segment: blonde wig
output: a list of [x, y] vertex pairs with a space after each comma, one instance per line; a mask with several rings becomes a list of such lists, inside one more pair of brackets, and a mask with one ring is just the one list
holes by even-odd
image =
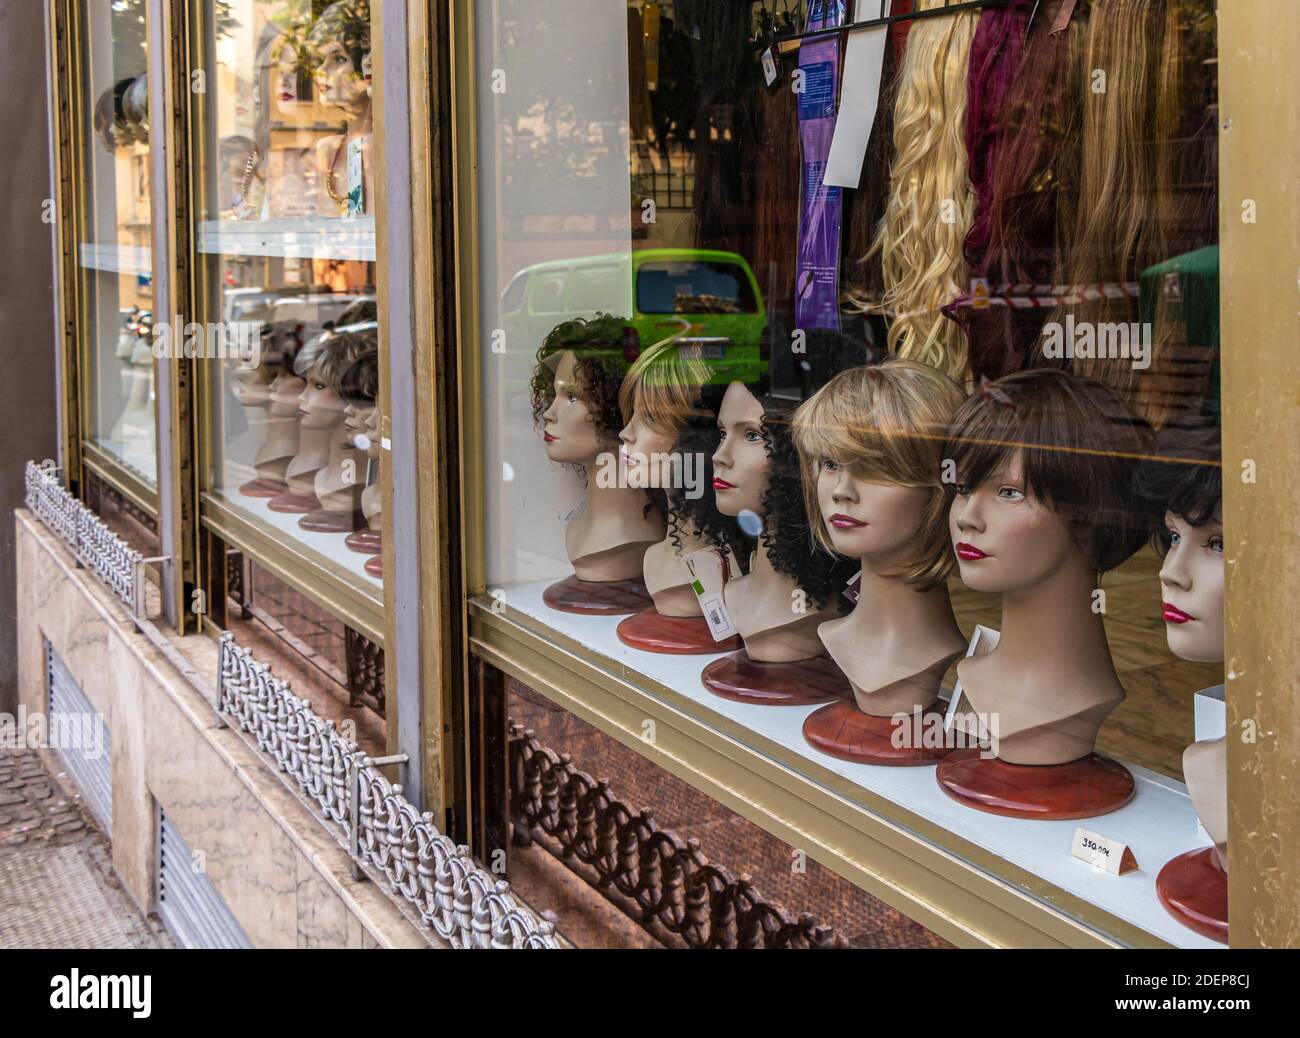
[[[894, 159], [890, 173], [891, 187], [885, 213], [869, 256], [879, 251], [885, 294], [875, 308], [890, 318], [889, 347], [901, 357], [927, 362], [961, 381], [967, 376], [965, 332], [941, 313], [942, 307], [967, 290], [968, 268], [963, 255], [963, 242], [974, 215], [975, 201], [967, 170], [968, 158], [965, 135], [969, 49], [978, 23], [978, 13], [967, 12], [952, 16], [919, 20], [910, 27], [899, 77], [894, 113]], [[943, 6], [943, 0], [917, 0], [916, 11]]]
[[916, 557], [900, 576], [927, 591], [943, 583], [956, 563], [949, 541], [946, 492], [942, 480], [942, 447], [949, 422], [962, 404], [964, 393], [954, 380], [928, 364], [892, 357], [880, 365], [854, 368], [838, 373], [796, 411], [793, 421], [793, 438], [799, 454], [805, 505], [814, 541], [829, 552], [835, 552], [818, 502], [817, 483], [822, 462], [830, 459], [866, 481], [928, 489], [930, 497], [916, 540]]
[[628, 371], [619, 390], [619, 406], [625, 423], [630, 422], [634, 413], [638, 413], [647, 426], [660, 434], [677, 436], [695, 412], [701, 389], [710, 377], [709, 367], [694, 350], [683, 351], [681, 344], [674, 338], [662, 341], [650, 347], [637, 358]]

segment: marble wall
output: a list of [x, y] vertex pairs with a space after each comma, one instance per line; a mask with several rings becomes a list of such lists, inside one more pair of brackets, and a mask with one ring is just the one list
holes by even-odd
[[[215, 713], [200, 693], [128, 619], [124, 610], [85, 570], [78, 569], [68, 550], [26, 510], [14, 512], [17, 563], [19, 700], [29, 713], [48, 709], [43, 639], [58, 652], [111, 733], [113, 793], [113, 863], [125, 887], [143, 911], [153, 910], [157, 864], [156, 812], [160, 806], [174, 822], [255, 947], [426, 947], [431, 943], [374, 884], [352, 879], [346, 853], [234, 730], [218, 726]], [[208, 646], [194, 646], [203, 657]]]

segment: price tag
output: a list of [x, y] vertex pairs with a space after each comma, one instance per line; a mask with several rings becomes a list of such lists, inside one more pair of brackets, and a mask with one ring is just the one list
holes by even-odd
[[732, 621], [725, 603], [722, 589], [730, 573], [729, 559], [724, 558], [720, 552], [712, 549], [705, 549], [688, 554], [683, 559], [692, 578], [691, 587], [697, 598], [703, 615], [715, 641], [722, 641], [738, 633]]
[[1136, 870], [1138, 866], [1134, 854], [1126, 844], [1106, 837], [1082, 827], [1077, 827], [1074, 837], [1071, 852], [1073, 856], [1088, 863], [1101, 870], [1114, 875], [1120, 875]]

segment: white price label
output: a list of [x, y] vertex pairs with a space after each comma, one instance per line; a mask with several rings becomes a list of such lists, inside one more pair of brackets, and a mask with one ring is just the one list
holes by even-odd
[[736, 634], [737, 630], [731, 619], [721, 592], [700, 596], [699, 601], [702, 611], [714, 640], [720, 642]]
[[1124, 843], [1103, 836], [1083, 827], [1077, 827], [1075, 833], [1071, 851], [1073, 856], [1088, 863], [1101, 870], [1114, 875], [1120, 875], [1137, 869], [1138, 865], [1131, 849]]

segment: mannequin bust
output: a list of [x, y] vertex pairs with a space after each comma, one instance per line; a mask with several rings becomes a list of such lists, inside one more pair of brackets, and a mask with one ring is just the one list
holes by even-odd
[[[323, 105], [340, 109], [345, 119], [345, 132], [324, 137], [315, 144], [315, 160], [318, 177], [318, 213], [329, 216], [361, 215], [369, 210], [373, 196], [371, 151], [373, 130], [370, 67], [370, 12], [367, 0], [342, 0], [325, 9], [307, 38], [320, 60], [314, 73], [318, 96]], [[361, 149], [362, 183], [350, 185], [348, 159], [350, 148]]]
[[294, 377], [290, 385], [280, 384], [276, 393], [271, 389], [285, 374], [285, 352], [273, 329], [272, 334], [263, 336], [263, 354], [259, 367], [241, 367], [236, 371], [234, 379], [234, 394], [250, 417], [250, 426], [261, 426], [263, 438], [254, 460], [256, 478], [239, 487], [239, 494], [249, 497], [273, 498], [287, 492], [286, 470], [299, 448], [299, 432], [297, 410], [297, 395], [291, 391], [299, 381]]
[[[1162, 612], [1170, 651], [1182, 659], [1209, 662], [1224, 661], [1224, 545], [1221, 512], [1220, 430], [1213, 424], [1199, 422], [1165, 427], [1158, 437], [1154, 457], [1137, 471], [1137, 493], [1150, 502], [1159, 521], [1153, 538], [1164, 559], [1160, 573]], [[1157, 891], [1167, 910], [1182, 923], [1204, 935], [1227, 944], [1227, 854], [1228, 824], [1226, 736], [1192, 743], [1183, 754], [1184, 777], [1194, 808], [1213, 845], [1184, 853], [1168, 861], [1157, 876]]]
[[[723, 587], [724, 603], [745, 647], [707, 666], [701, 676], [706, 688], [718, 695], [750, 702], [793, 705], [851, 697], [851, 689], [842, 671], [828, 656], [817, 631], [822, 623], [840, 616], [844, 603], [841, 594], [853, 568], [813, 545], [800, 482], [799, 462], [791, 431], [791, 416], [800, 394], [779, 397], [770, 391], [766, 372], [753, 383], [732, 381], [725, 390], [718, 415], [718, 445], [712, 459], [717, 510], [735, 519], [742, 532], [757, 535], [747, 572]], [[840, 335], [815, 341], [810, 333], [805, 371], [807, 395], [846, 361], [861, 362], [861, 348]]]
[[[668, 536], [645, 551], [643, 566], [645, 584], [654, 605], [620, 622], [617, 634], [625, 644], [648, 651], [675, 654], [712, 653], [737, 649], [741, 644], [735, 636], [715, 642], [692, 586], [695, 579], [719, 589], [735, 568], [731, 553], [709, 552], [710, 542], [680, 511], [687, 494], [703, 495], [705, 475], [698, 430], [715, 426], [717, 413], [701, 395], [711, 375], [708, 363], [673, 339], [649, 347], [633, 364], [620, 388], [619, 403], [626, 424], [619, 435], [621, 447], [620, 461], [630, 487], [651, 489], [661, 494], [667, 511]], [[706, 552], [693, 558], [694, 575], [684, 559], [695, 552]], [[719, 397], [718, 387], [710, 386], [710, 397]]]
[[348, 380], [359, 373], [358, 362], [364, 356], [377, 353], [378, 343], [375, 331], [353, 332], [339, 331], [326, 338], [317, 354], [299, 403], [303, 429], [329, 429], [328, 460], [315, 474], [314, 491], [321, 508], [303, 516], [299, 523], [302, 529], [320, 532], [352, 532], [364, 523], [360, 508], [367, 457], [344, 428], [345, 413], [350, 401], [358, 401], [365, 390]]
[[329, 461], [332, 426], [305, 422], [300, 400], [307, 387], [307, 377], [315, 366], [315, 359], [323, 343], [318, 339], [304, 345], [292, 354], [291, 366], [272, 382], [270, 389], [273, 406], [292, 406], [297, 417], [298, 431], [298, 451], [286, 466], [285, 477], [288, 490], [267, 502], [269, 510], [281, 513], [306, 514], [322, 508], [315, 492], [315, 476]]
[[946, 751], [919, 745], [894, 746], [897, 716], [909, 731], [920, 731], [913, 719], [934, 707], [943, 675], [967, 647], [952, 610], [945, 581], [956, 563], [947, 536], [947, 498], [940, 478], [942, 433], [963, 399], [958, 385], [934, 367], [906, 360], [892, 359], [879, 366], [842, 371], [799, 408], [794, 419], [794, 438], [802, 462], [804, 491], [814, 539], [831, 554], [856, 560], [861, 568], [857, 605], [847, 617], [823, 622], [817, 630], [826, 650], [852, 683], [854, 702], [830, 703], [805, 719], [804, 735], [812, 745], [834, 756], [864, 763], [903, 765], [935, 763]]
[[996, 813], [1043, 818], [1085, 818], [1112, 811], [1126, 804], [1134, 792], [1132, 776], [1120, 765], [1093, 753], [1098, 728], [1125, 696], [1110, 655], [1101, 612], [1094, 607], [1099, 576], [1129, 558], [1143, 543], [1146, 515], [1133, 515], [1131, 485], [1136, 459], [1149, 452], [1150, 427], [1127, 411], [1109, 386], [1055, 369], [1041, 369], [1004, 376], [967, 400], [952, 421], [943, 450], [956, 467], [948, 525], [963, 582], [974, 590], [1002, 595], [1001, 637], [993, 652], [961, 659], [957, 673], [969, 702], [990, 730], [996, 759], [971, 749], [952, 754], [939, 765], [938, 778], [945, 791], [963, 803]]
[[584, 470], [586, 486], [584, 509], [568, 521], [565, 532], [566, 550], [575, 574], [545, 590], [544, 599], [550, 607], [563, 611], [608, 615], [633, 612], [651, 604], [643, 582], [642, 565], [646, 550], [665, 536], [665, 517], [659, 502], [645, 490], [619, 484], [627, 481], [607, 479], [618, 449], [618, 433], [621, 423], [617, 397], [627, 366], [623, 352], [626, 322], [605, 314], [588, 321], [574, 320], [555, 327], [539, 350], [532, 389], [534, 415], [541, 426], [550, 460]]
[[366, 484], [360, 495], [360, 506], [365, 525], [349, 534], [345, 543], [350, 550], [371, 555], [382, 553], [382, 488], [380, 483], [381, 443], [379, 428], [379, 411], [375, 399], [378, 389], [378, 352], [370, 352], [358, 359], [355, 370], [344, 380], [356, 386], [357, 397], [350, 399], [344, 414], [345, 435], [365, 454], [368, 463]]

